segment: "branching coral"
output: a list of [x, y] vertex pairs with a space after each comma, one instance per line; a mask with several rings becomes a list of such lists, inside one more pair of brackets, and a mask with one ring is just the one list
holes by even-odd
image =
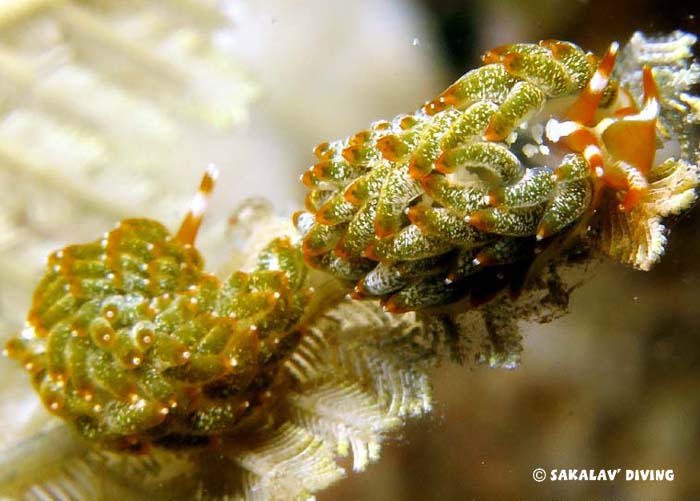
[[[7, 353], [23, 362], [48, 408], [77, 427], [82, 435], [114, 450], [153, 448], [150, 498], [159, 498], [165, 484], [195, 497], [305, 497], [323, 488], [343, 474], [335, 459], [352, 451], [355, 470], [376, 459], [382, 439], [409, 417], [422, 415], [431, 409], [427, 371], [445, 355], [507, 368], [517, 365], [520, 349], [517, 321], [547, 321], [565, 311], [572, 280], [568, 270], [602, 252], [636, 268], [647, 269], [660, 258], [666, 241], [662, 218], [681, 213], [694, 202], [698, 179], [696, 136], [687, 132], [687, 125], [697, 123], [697, 99], [688, 92], [700, 73], [687, 50], [695, 38], [678, 33], [661, 41], [635, 37], [624, 55], [617, 79], [612, 78], [617, 47], [614, 43], [601, 61], [572, 44], [552, 41], [507, 46], [487, 53], [485, 66], [469, 73], [413, 115], [402, 116], [346, 139], [316, 147], [318, 162], [302, 179], [311, 188], [306, 211], [294, 218], [302, 239], [277, 238], [252, 255], [256, 263], [249, 272], [235, 272], [223, 283], [205, 274], [193, 245], [212, 178], [206, 176], [178, 233], [172, 238], [162, 226], [150, 220], [128, 220], [94, 243], [69, 247], [53, 255], [35, 295], [26, 330], [7, 344]], [[103, 467], [118, 486], [143, 460], [98, 450], [81, 459], [70, 449], [57, 477], [37, 488], [61, 498], [91, 477], [88, 473]], [[336, 284], [315, 273], [307, 279], [300, 252], [308, 264], [341, 278]], [[355, 282], [354, 296], [378, 296], [384, 303], [352, 301], [344, 295]], [[20, 477], [4, 479], [10, 492], [22, 492], [28, 485]], [[681, 158], [656, 150], [656, 140], [671, 149], [676, 141]], [[675, 65], [685, 77], [672, 87], [667, 80]], [[643, 104], [637, 106], [634, 93], [643, 88]], [[314, 300], [305, 292], [310, 284], [316, 288]]]

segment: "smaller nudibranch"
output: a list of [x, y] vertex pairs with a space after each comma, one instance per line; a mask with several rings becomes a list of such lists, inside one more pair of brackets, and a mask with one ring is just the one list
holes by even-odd
[[204, 271], [202, 259], [194, 245], [218, 171], [209, 166], [176, 235], [172, 235], [159, 222], [147, 219], [126, 219], [97, 241], [65, 247], [49, 256], [46, 271], [35, 292], [25, 329], [7, 342], [4, 354], [19, 361], [30, 374], [32, 382], [47, 410], [71, 423], [82, 436], [110, 449], [141, 452], [153, 446], [182, 448], [215, 445], [220, 435], [230, 432], [269, 403], [275, 375], [301, 339], [301, 321], [312, 291], [305, 285], [306, 269], [298, 246], [287, 237], [274, 239], [262, 249], [252, 270], [235, 272], [222, 280]]

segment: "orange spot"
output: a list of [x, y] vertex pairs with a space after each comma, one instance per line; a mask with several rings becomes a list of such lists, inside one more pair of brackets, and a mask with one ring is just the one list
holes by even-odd
[[347, 148], [343, 149], [342, 154], [343, 158], [347, 161], [352, 164], [357, 163], [360, 159], [360, 148], [356, 146], [348, 146]]
[[[392, 128], [392, 123], [388, 121], [382, 121], [375, 123], [372, 130], [381, 131], [379, 132], [388, 130]], [[368, 133], [365, 139], [369, 139], [370, 135]]]
[[318, 181], [315, 176], [315, 175], [310, 168], [309, 170], [305, 171], [301, 177], [301, 181], [307, 188], [312, 189], [318, 186]]
[[63, 406], [63, 404], [60, 400], [52, 398], [47, 398], [44, 402], [45, 406], [53, 413], [59, 413]]
[[217, 174], [214, 172], [207, 171], [203, 176], [198, 191], [206, 195], [210, 194], [213, 190]]
[[394, 135], [388, 135], [377, 140], [376, 145], [383, 157], [385, 159], [389, 161], [397, 161], [405, 154], [407, 149], [401, 140]]
[[314, 155], [320, 160], [324, 160], [329, 158], [332, 153], [330, 150], [330, 146], [328, 142], [322, 142], [315, 147], [313, 151]]
[[425, 206], [415, 205], [417, 206], [410, 207], [407, 215], [411, 223], [421, 228], [425, 225], [427, 209]]
[[436, 100], [432, 101], [433, 102], [428, 102], [424, 105], [423, 110], [427, 115], [432, 116], [445, 109], [447, 107], [443, 104]]
[[21, 360], [22, 364], [25, 369], [32, 374], [36, 374], [43, 370], [43, 366], [34, 362], [31, 357], [26, 357]]
[[367, 142], [371, 134], [369, 130], [364, 130], [357, 133], [351, 137], [349, 141], [349, 145], [354, 146], [360, 146]]
[[86, 385], [85, 387], [75, 389], [77, 396], [86, 402], [91, 402], [94, 398], [95, 393], [92, 387]]
[[491, 227], [491, 218], [489, 217], [490, 213], [482, 210], [471, 213], [469, 217], [469, 224], [474, 227], [480, 230], [484, 231], [488, 231]]
[[380, 261], [381, 259], [379, 255], [377, 254], [376, 249], [376, 242], [372, 242], [364, 249], [363, 254], [366, 257], [371, 260], [376, 261]]
[[315, 193], [316, 192], [309, 192], [305, 197], [304, 201], [304, 205], [306, 209], [306, 211], [312, 214], [316, 214], [317, 208], [314, 203], [313, 197]]
[[400, 307], [397, 303], [396, 297], [397, 296], [393, 295], [388, 300], [380, 302], [384, 310], [390, 313], [396, 314], [411, 311], [411, 307]]
[[370, 296], [363, 284], [361, 279], [356, 285], [350, 294], [353, 299], [362, 299], [366, 298]]
[[540, 46], [549, 50], [552, 52], [553, 57], [558, 60], [570, 49], [566, 44], [558, 40], [550, 39], [539, 41]]
[[508, 45], [503, 45], [498, 47], [497, 47], [486, 52], [482, 57], [482, 61], [486, 64], [500, 63], [504, 54], [508, 51], [509, 47]]
[[6, 342], [3, 354], [10, 358], [18, 358], [23, 355], [26, 351], [26, 347], [24, 342], [17, 337], [14, 337]]
[[628, 211], [638, 205], [647, 193], [648, 189], [647, 187], [631, 187], [626, 193], [620, 205], [621, 211]]
[[360, 190], [360, 185], [366, 181], [362, 178], [359, 178], [353, 182], [346, 188], [344, 192], [343, 197], [346, 201], [354, 205], [360, 205], [364, 202], [358, 194]]
[[505, 196], [505, 190], [502, 188], [498, 188], [489, 192], [488, 196], [489, 200], [489, 205], [494, 206], [498, 206], [502, 204], [504, 200]]
[[432, 169], [432, 165], [428, 162], [420, 162], [417, 157], [414, 156], [409, 163], [409, 175], [414, 179], [420, 179], [426, 176], [430, 173]]
[[546, 238], [551, 235], [552, 231], [550, 224], [548, 224], [545, 220], [541, 221], [537, 229], [536, 234], [536, 239], [539, 240]]
[[353, 255], [346, 249], [345, 242], [346, 237], [344, 235], [334, 249], [333, 252], [334, 255], [342, 259], [350, 259]]
[[375, 235], [380, 239], [388, 237], [395, 233], [395, 228], [388, 226], [379, 219], [375, 219], [374, 224]]
[[330, 176], [329, 175], [331, 164], [330, 160], [325, 160], [316, 164], [312, 167], [311, 171], [315, 177], [319, 180], [328, 180]]
[[426, 103], [423, 108], [426, 113], [431, 116], [446, 109], [447, 107], [459, 104], [459, 101], [455, 95], [457, 93], [459, 82], [457, 82], [449, 87], [441, 94], [432, 101]]
[[327, 249], [325, 247], [315, 248], [309, 239], [304, 239], [302, 246], [302, 253], [306, 256], [317, 256], [326, 252]]
[[518, 53], [509, 53], [501, 58], [501, 62], [508, 73], [517, 74], [522, 66], [523, 55]]
[[444, 152], [435, 160], [434, 165], [434, 169], [444, 174], [448, 174], [454, 172], [455, 168], [447, 164], [446, 159], [447, 152]]
[[445, 182], [446, 182], [444, 176], [440, 174], [431, 174], [419, 180], [421, 185], [428, 195], [433, 196], [432, 194]]
[[488, 141], [496, 142], [498, 141], [502, 141], [505, 137], [502, 132], [498, 132], [495, 123], [498, 116], [496, 113], [491, 118], [487, 127], [484, 133], [484, 139]]
[[336, 222], [331, 218], [329, 214], [332, 207], [327, 202], [316, 212], [315, 217], [317, 223], [325, 225], [331, 225]]
[[475, 260], [478, 261], [479, 265], [482, 266], [489, 266], [497, 263], [495, 261], [493, 258], [490, 254], [490, 253], [485, 250], [483, 250], [476, 255]]
[[416, 119], [413, 117], [409, 115], [409, 116], [404, 117], [400, 120], [399, 125], [402, 130], [407, 130], [413, 127], [416, 123]]

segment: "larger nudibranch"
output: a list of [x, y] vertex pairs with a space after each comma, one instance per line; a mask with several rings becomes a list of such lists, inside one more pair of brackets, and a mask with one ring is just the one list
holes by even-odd
[[665, 241], [661, 218], [681, 211], [694, 202], [698, 166], [671, 158], [655, 163], [660, 98], [651, 67], [643, 68], [644, 101], [639, 109], [631, 93], [611, 77], [619, 45], [614, 42], [601, 60], [570, 43], [550, 40], [534, 44], [512, 44], [489, 51], [484, 57], [485, 65], [469, 72], [414, 114], [374, 123], [371, 128], [349, 138], [319, 145], [314, 152], [319, 160], [301, 179], [310, 190], [306, 200], [306, 212], [296, 214], [296, 224], [304, 236], [303, 251], [307, 262], [355, 285], [355, 295], [380, 297], [391, 311], [404, 311], [446, 304], [468, 295], [477, 305], [497, 288], [515, 284], [542, 250], [566, 247], [576, 238], [636, 268], [648, 269], [661, 255]]

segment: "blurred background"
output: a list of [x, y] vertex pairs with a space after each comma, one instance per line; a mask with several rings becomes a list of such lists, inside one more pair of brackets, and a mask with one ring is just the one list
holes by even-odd
[[[561, 37], [600, 54], [612, 40], [626, 41], [635, 30], [656, 33], [677, 29], [700, 33], [700, 9], [680, 2], [577, 0], [353, 0], [175, 0], [168, 2], [141, 0], [1, 0], [0, 5], [0, 341], [20, 328], [47, 251], [64, 245], [93, 239], [126, 215], [156, 217], [172, 227], [177, 223], [206, 163], [217, 162], [222, 172], [200, 245], [212, 270], [238, 245], [227, 219], [237, 204], [248, 197], [266, 196], [279, 214], [290, 214], [302, 205], [303, 192], [297, 176], [312, 162], [311, 148], [319, 142], [352, 134], [376, 120], [416, 109], [467, 70], [476, 66], [485, 49], [511, 42]], [[542, 499], [700, 499], [700, 327], [696, 300], [700, 287], [700, 216], [697, 211], [675, 225], [665, 259], [649, 274], [603, 263], [572, 297], [569, 315], [548, 325], [525, 326], [523, 365], [514, 371], [474, 370], [446, 363], [434, 378], [436, 413], [431, 419], [413, 423], [383, 450], [382, 459], [362, 474], [350, 476], [317, 497], [321, 500]], [[0, 447], [8, 447], [45, 419], [22, 370], [3, 358], [0, 362]], [[535, 468], [672, 468], [676, 473], [674, 482], [534, 483], [531, 474]]]

